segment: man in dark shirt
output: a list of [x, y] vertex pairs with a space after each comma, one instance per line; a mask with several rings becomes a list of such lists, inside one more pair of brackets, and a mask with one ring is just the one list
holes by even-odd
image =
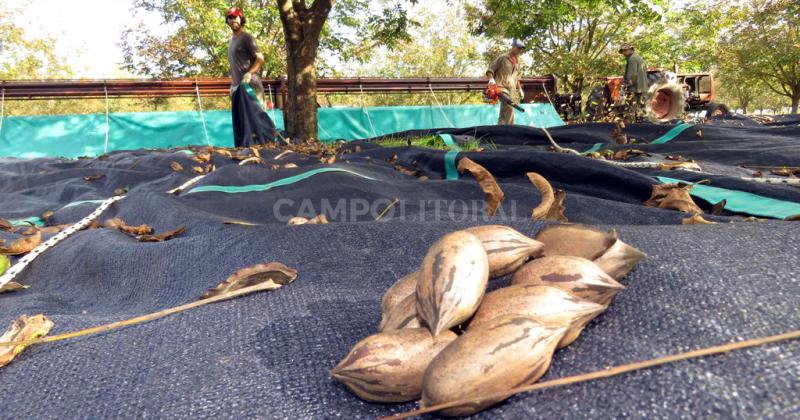
[[264, 57], [257, 46], [253, 36], [243, 30], [246, 20], [241, 9], [237, 7], [232, 7], [227, 10], [226, 21], [233, 32], [232, 38], [230, 39], [228, 49], [228, 59], [231, 69], [232, 91], [242, 83], [249, 84], [263, 103], [263, 86], [258, 75], [261, 66], [264, 62]]
[[227, 10], [226, 17], [226, 22], [233, 32], [228, 48], [228, 58], [231, 69], [231, 79], [232, 121], [235, 147], [246, 147], [275, 140], [276, 132], [274, 123], [265, 112], [263, 96], [264, 91], [262, 83], [258, 75], [259, 70], [264, 62], [264, 58], [257, 46], [254, 38], [242, 29], [246, 22], [243, 12], [237, 7], [232, 7]]
[[634, 49], [630, 44], [626, 43], [620, 47], [619, 52], [626, 57], [626, 67], [623, 79], [623, 85], [626, 89], [626, 92], [635, 114], [640, 114], [644, 103], [644, 96], [648, 90], [647, 67], [643, 59]]

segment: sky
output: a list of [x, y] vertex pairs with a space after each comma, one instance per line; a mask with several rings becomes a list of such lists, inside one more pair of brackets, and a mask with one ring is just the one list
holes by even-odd
[[134, 26], [141, 21], [148, 27], [158, 31], [161, 26], [161, 20], [158, 15], [142, 11], [135, 14], [131, 11], [133, 0], [7, 0], [3, 2], [10, 10], [22, 10], [21, 14], [16, 15], [16, 24], [25, 28], [26, 35], [37, 38], [49, 36], [56, 40], [56, 51], [63, 57], [68, 57], [67, 61], [79, 78], [112, 78], [129, 77], [130, 75], [118, 68], [122, 58], [121, 50], [117, 45], [126, 26]]

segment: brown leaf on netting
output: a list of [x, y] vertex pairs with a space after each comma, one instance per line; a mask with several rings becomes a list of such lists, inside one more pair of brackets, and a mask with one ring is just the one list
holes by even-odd
[[793, 168], [786, 167], [782, 168], [770, 169], [770, 173], [774, 175], [788, 177], [793, 177], [797, 175], [800, 175], [800, 168]]
[[548, 181], [539, 174], [531, 172], [526, 174], [530, 180], [539, 191], [542, 196], [542, 200], [538, 206], [532, 210], [532, 218], [538, 220], [549, 220], [563, 222], [568, 221], [564, 214], [564, 207], [563, 202], [565, 197], [565, 193], [562, 189], [554, 192], [552, 187]]
[[0, 231], [8, 231], [12, 230], [14, 226], [8, 220], [1, 218], [0, 219]]
[[299, 166], [293, 163], [288, 163], [281, 166], [281, 168], [287, 169], [296, 168]]
[[487, 205], [487, 211], [490, 217], [494, 214], [504, 199], [504, 194], [490, 172], [480, 165], [465, 157], [460, 159], [457, 168], [458, 172], [462, 174], [468, 170], [478, 182], [485, 194]]
[[220, 155], [228, 157], [232, 157], [232, 153], [228, 150], [224, 149], [215, 149], [214, 152]]
[[35, 234], [39, 231], [38, 228], [34, 227], [20, 227], [16, 229], [16, 233], [18, 233], [24, 236], [30, 236]]
[[41, 232], [37, 228], [35, 234], [17, 239], [8, 246], [4, 246], [0, 247], [0, 254], [11, 255], [21, 255], [31, 251], [41, 243]]
[[398, 158], [397, 154], [393, 154], [393, 156], [387, 161], [391, 164], [394, 164], [398, 159]]
[[693, 161], [680, 155], [666, 155], [665, 158], [666, 160], [683, 161]]
[[258, 226], [258, 224], [237, 220], [226, 220], [221, 223], [225, 224], [230, 225], [253, 226]]
[[248, 158], [243, 160], [239, 162], [239, 165], [254, 164], [261, 164], [265, 163], [264, 160], [260, 157], [250, 157]]
[[713, 215], [721, 215], [724, 210], [727, 203], [727, 199], [722, 199], [722, 200], [713, 206], [710, 213]]
[[279, 262], [272, 262], [264, 264], [257, 264], [237, 271], [217, 286], [209, 290], [202, 295], [199, 299], [205, 299], [231, 292], [238, 289], [264, 283], [270, 282], [274, 284], [274, 290], [294, 281], [297, 277], [298, 272]]
[[19, 284], [21, 283], [13, 282], [13, 281], [7, 283], [1, 287], [0, 288], [0, 294], [3, 293], [8, 293], [26, 289], [28, 289], [30, 286]]
[[86, 181], [94, 181], [102, 179], [105, 177], [105, 174], [97, 174], [93, 175], [85, 176], [82, 178]]
[[183, 170], [183, 166], [179, 163], [175, 161], [173, 161], [170, 163], [170, 167], [173, 171], [178, 172], [182, 171]]
[[692, 225], [701, 224], [705, 225], [712, 224], [717, 224], [717, 222], [708, 221], [700, 215], [698, 214], [693, 214], [693, 215], [687, 218], [682, 219], [682, 224], [685, 225]]
[[763, 172], [761, 171], [757, 171], [752, 174], [752, 177], [758, 178], [763, 177]]
[[118, 188], [113, 191], [113, 193], [116, 197], [117, 196], [123, 195], [127, 193], [129, 189], [125, 188]]
[[253, 155], [253, 156], [257, 157], [261, 157], [260, 153], [258, 149], [259, 148], [254, 147], [250, 147], [249, 149]]
[[336, 162], [336, 155], [330, 155], [332, 156], [324, 157], [320, 159], [321, 163], [328, 164], [332, 164]]
[[197, 152], [193, 158], [193, 160], [199, 163], [205, 163], [209, 162], [212, 158], [212, 156], [211, 152], [207, 151], [200, 151], [202, 152]]
[[613, 158], [614, 160], [618, 160], [625, 161], [633, 157], [638, 156], [651, 156], [651, 154], [638, 149], [624, 149], [614, 153]]
[[792, 216], [790, 216], [785, 218], [784, 221], [800, 221], [800, 214]]
[[62, 224], [60, 225], [56, 225], [44, 227], [40, 229], [43, 236], [44, 235], [53, 235], [58, 233], [66, 229], [72, 225], [70, 224]]
[[87, 225], [87, 229], [97, 229], [102, 227], [102, 225], [96, 220], [92, 220], [88, 226]]
[[329, 222], [325, 214], [324, 213], [316, 216], [310, 219], [303, 217], [294, 217], [288, 221], [287, 225], [293, 225], [316, 224], [328, 224]]
[[204, 173], [204, 169], [202, 167], [198, 166], [194, 166], [193, 168], [193, 172], [197, 174], [202, 174]]
[[103, 225], [107, 228], [115, 229], [127, 234], [134, 235], [148, 235], [153, 233], [153, 229], [149, 225], [144, 224], [137, 226], [128, 225], [125, 221], [119, 218], [113, 218], [105, 221]]
[[702, 171], [701, 167], [695, 162], [691, 162], [685, 161], [687, 162], [677, 162], [673, 163], [665, 162], [659, 163], [659, 169], [664, 170], [670, 170], [681, 169], [697, 171]]
[[627, 136], [624, 131], [625, 127], [626, 127], [624, 121], [618, 121], [615, 128], [612, 132], [610, 136], [618, 144], [628, 144], [628, 140]]
[[419, 171], [415, 170], [409, 169], [400, 165], [394, 165], [394, 169], [399, 172], [409, 176], [416, 177], [419, 175]]
[[646, 206], [668, 209], [673, 209], [688, 213], [702, 214], [704, 212], [694, 202], [689, 193], [693, 186], [688, 184], [678, 183], [654, 185], [651, 197], [645, 203]]
[[141, 242], [161, 242], [165, 241], [170, 240], [186, 232], [187, 229], [186, 226], [182, 226], [174, 230], [170, 231], [157, 235], [145, 235], [137, 236], [137, 240]]
[[[0, 338], [0, 343], [7, 343], [34, 340], [46, 336], [55, 324], [42, 314], [31, 316], [24, 315], [12, 322], [11, 326]], [[20, 345], [4, 345], [0, 346], [0, 367], [3, 367], [12, 362], [28, 345], [18, 344]]]

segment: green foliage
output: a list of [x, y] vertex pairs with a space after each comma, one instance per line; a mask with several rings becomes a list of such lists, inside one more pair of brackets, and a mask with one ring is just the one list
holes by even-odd
[[529, 47], [527, 54], [533, 59], [532, 71], [557, 75], [562, 85], [562, 89], [581, 93], [589, 79], [596, 76], [604, 76], [620, 73], [620, 56], [614, 55], [617, 45], [630, 38], [637, 28], [654, 22], [660, 15], [660, 1], [582, 0], [569, 1], [559, 0], [484, 0], [481, 5], [468, 8], [473, 32], [496, 38], [518, 38], [526, 41]]
[[[387, 138], [376, 141], [378, 144], [384, 147], [399, 147], [410, 146], [428, 148], [443, 150], [449, 150], [449, 146], [437, 135], [433, 135], [427, 136], [405, 138]], [[482, 148], [478, 140], [472, 140], [458, 146], [465, 151], [476, 151]]]
[[792, 113], [796, 113], [800, 104], [800, 15], [795, 13], [796, 3], [790, 0], [752, 0], [734, 11], [741, 17], [723, 37], [720, 45], [725, 53], [718, 56], [727, 62], [727, 69], [735, 68], [743, 77], [757, 81], [775, 94], [789, 98], [792, 106]]
[[53, 46], [55, 42], [52, 38], [40, 37], [32, 37], [22, 28], [14, 24], [12, 17], [19, 11], [10, 10], [4, 1], [0, 0], [0, 53], [0, 79], [29, 79], [52, 78], [66, 78], [71, 76], [71, 70], [64, 60], [56, 54]]

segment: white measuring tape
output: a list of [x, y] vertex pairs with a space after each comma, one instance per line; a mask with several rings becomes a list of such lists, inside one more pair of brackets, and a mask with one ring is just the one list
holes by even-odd
[[99, 207], [83, 219], [61, 232], [60, 232], [35, 248], [23, 257], [13, 266], [8, 269], [0, 278], [0, 289], [11, 281], [37, 257], [45, 251], [64, 239], [88, 226], [104, 212], [111, 204], [124, 198], [124, 196], [116, 196], [104, 200]]

